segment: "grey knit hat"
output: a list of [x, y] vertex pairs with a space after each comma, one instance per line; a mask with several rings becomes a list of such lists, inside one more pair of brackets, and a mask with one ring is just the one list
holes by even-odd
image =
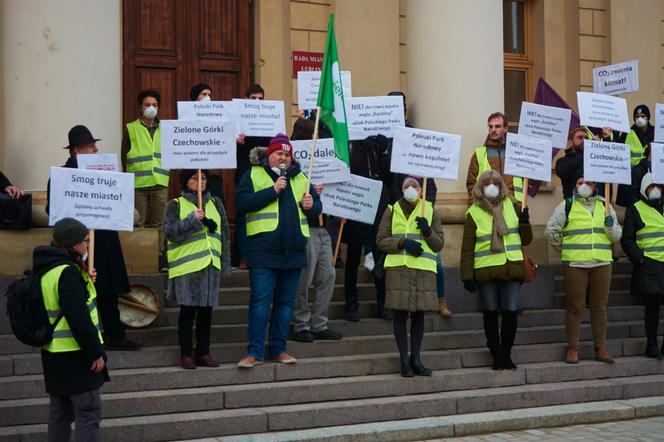
[[67, 247], [71, 247], [83, 241], [88, 234], [88, 229], [85, 225], [73, 218], [63, 218], [54, 224], [53, 237], [53, 241], [57, 244]]

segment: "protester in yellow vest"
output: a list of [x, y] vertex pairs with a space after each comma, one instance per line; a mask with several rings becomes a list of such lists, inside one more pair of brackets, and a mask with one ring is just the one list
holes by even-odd
[[249, 305], [249, 341], [247, 354], [237, 365], [242, 368], [251, 368], [264, 362], [264, 344], [268, 323], [270, 323], [269, 344], [269, 357], [279, 363], [294, 364], [297, 360], [286, 351], [286, 340], [292, 315], [301, 270], [307, 265], [307, 240], [310, 236], [307, 218], [316, 218], [321, 212], [322, 205], [316, 192], [300, 169], [299, 163], [292, 158], [292, 146], [288, 137], [278, 133], [270, 142], [268, 148], [255, 148], [250, 155], [252, 166], [241, 178], [236, 191], [235, 199], [237, 209], [245, 213], [248, 244], [247, 260], [251, 290]]
[[596, 184], [579, 177], [576, 183], [576, 189], [573, 196], [560, 203], [555, 209], [545, 229], [545, 236], [551, 246], [562, 253], [563, 274], [566, 299], [566, 331], [568, 342], [566, 362], [573, 364], [578, 363], [581, 317], [588, 301], [596, 360], [609, 363], [613, 362], [606, 349], [607, 307], [613, 262], [611, 244], [619, 241], [622, 233], [621, 227], [618, 223], [614, 209], [610, 206], [610, 214], [606, 216], [604, 198], [597, 196]]
[[[389, 205], [383, 214], [377, 233], [376, 244], [379, 249], [387, 254], [384, 264], [386, 275], [386, 296], [385, 307], [394, 311], [393, 323], [395, 339], [399, 350], [401, 373], [402, 377], [423, 376], [431, 376], [432, 371], [423, 365], [420, 358], [420, 352], [424, 331], [424, 314], [428, 311], [436, 311], [438, 306], [436, 285], [437, 253], [443, 248], [443, 234], [441, 222], [431, 203], [422, 199], [420, 182], [414, 178], [410, 177], [405, 179], [402, 186], [403, 196], [393, 205]], [[409, 358], [406, 326], [409, 315], [411, 319], [410, 337], [411, 349]], [[422, 215], [422, 204], [424, 204], [424, 212]]]
[[645, 351], [645, 356], [651, 358], [662, 359], [664, 355], [664, 344], [660, 350], [657, 339], [660, 307], [664, 298], [664, 210], [662, 198], [662, 185], [653, 183], [651, 174], [647, 173], [641, 181], [641, 199], [626, 210], [621, 243], [623, 249], [633, 265], [633, 269], [631, 285], [633, 294], [643, 298], [645, 306], [644, 322], [647, 341]]
[[55, 441], [70, 441], [71, 423], [76, 422], [76, 440], [99, 441], [99, 426], [102, 418], [101, 401], [99, 390], [103, 383], [110, 380], [106, 367], [102, 335], [96, 300], [96, 292], [93, 284], [96, 278], [96, 271], [85, 272], [89, 241], [88, 228], [73, 218], [64, 218], [56, 223], [53, 230], [53, 240], [50, 246], [38, 246], [33, 253], [33, 271], [40, 275], [41, 292], [50, 322], [54, 325], [53, 340], [42, 348], [41, 354], [46, 390], [50, 397], [50, 408], [48, 428], [48, 439]]
[[[198, 170], [181, 170], [179, 174], [182, 189], [180, 197], [172, 200], [167, 205], [164, 224], [164, 230], [167, 241], [168, 265], [169, 263], [167, 299], [177, 302], [180, 307], [178, 326], [178, 336], [181, 355], [180, 364], [183, 369], [194, 369], [198, 366], [215, 367], [220, 364], [210, 356], [211, 319], [213, 307], [218, 305], [221, 276], [230, 276], [231, 272], [229, 241], [229, 228], [225, 209], [221, 200], [211, 195], [207, 188], [208, 171], [201, 170], [202, 209], [198, 209]], [[192, 331], [195, 320], [196, 324], [196, 350], [192, 345]]]
[[121, 152], [123, 171], [134, 173], [135, 177], [135, 207], [139, 215], [138, 227], [158, 227], [162, 225], [164, 209], [167, 201], [167, 191], [169, 179], [169, 171], [163, 168], [161, 160], [160, 129], [159, 120], [157, 116], [158, 109], [161, 98], [157, 91], [145, 90], [139, 93], [137, 98], [140, 114], [137, 119], [127, 124], [124, 133]]
[[489, 170], [495, 170], [502, 176], [510, 195], [519, 203], [523, 200], [523, 182], [522, 178], [505, 175], [505, 159], [506, 151], [505, 146], [508, 129], [508, 124], [507, 117], [503, 114], [499, 112], [494, 112], [488, 118], [488, 133], [484, 145], [475, 149], [475, 152], [471, 158], [467, 175], [466, 185], [469, 196], [469, 204], [472, 204], [472, 193], [478, 177], [483, 173]]
[[[529, 220], [529, 213], [527, 208], [518, 214], [513, 200], [501, 176], [493, 169], [482, 174], [476, 183], [472, 193], [473, 203], [466, 213], [461, 250], [460, 273], [465, 289], [472, 293], [478, 293], [483, 314], [483, 321], [487, 344], [492, 356], [492, 370], [513, 369], [517, 367], [510, 357], [517, 329], [517, 314], [519, 310], [519, 294], [524, 275], [524, 267], [522, 247], [532, 242], [532, 230]], [[502, 322], [500, 332], [498, 326], [498, 318], [499, 310], [502, 315]]]

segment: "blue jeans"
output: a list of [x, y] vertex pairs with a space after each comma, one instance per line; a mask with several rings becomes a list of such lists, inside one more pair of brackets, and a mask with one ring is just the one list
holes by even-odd
[[444, 271], [442, 263], [442, 255], [440, 251], [437, 255], [437, 271], [436, 275], [437, 293], [437, 299], [445, 299], [444, 276]]
[[478, 288], [482, 309], [490, 311], [509, 311], [514, 312], [519, 310], [519, 294], [521, 285], [521, 281], [517, 280], [495, 280], [480, 284], [479, 283]]
[[[268, 323], [270, 319], [269, 348], [269, 356], [271, 360], [286, 352], [286, 340], [293, 313], [295, 297], [300, 275], [301, 269], [281, 269], [258, 267], [260, 268], [250, 268], [249, 273], [251, 290], [249, 304], [248, 332], [249, 338], [248, 355], [260, 360], [264, 360], [264, 342]], [[269, 317], [271, 304], [273, 304], [272, 317]]]
[[247, 244], [246, 215], [238, 210], [236, 213], [236, 226], [234, 238], [232, 259], [233, 265], [238, 266], [241, 260], [245, 260], [247, 257]]

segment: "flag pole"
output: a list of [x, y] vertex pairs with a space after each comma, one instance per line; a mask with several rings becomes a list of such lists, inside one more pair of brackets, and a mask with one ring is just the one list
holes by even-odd
[[312, 141], [311, 140], [310, 150], [308, 170], [307, 177], [307, 184], [306, 188], [307, 190], [307, 194], [311, 183], [311, 176], [313, 167], [315, 148], [316, 143], [318, 136], [319, 124], [321, 108], [320, 106], [317, 106], [315, 123]]

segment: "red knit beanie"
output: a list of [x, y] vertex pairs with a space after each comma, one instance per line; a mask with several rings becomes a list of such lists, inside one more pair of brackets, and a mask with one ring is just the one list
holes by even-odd
[[290, 140], [287, 135], [279, 133], [275, 137], [271, 139], [268, 148], [268, 156], [274, 152], [280, 150], [286, 151], [292, 158], [292, 146]]

